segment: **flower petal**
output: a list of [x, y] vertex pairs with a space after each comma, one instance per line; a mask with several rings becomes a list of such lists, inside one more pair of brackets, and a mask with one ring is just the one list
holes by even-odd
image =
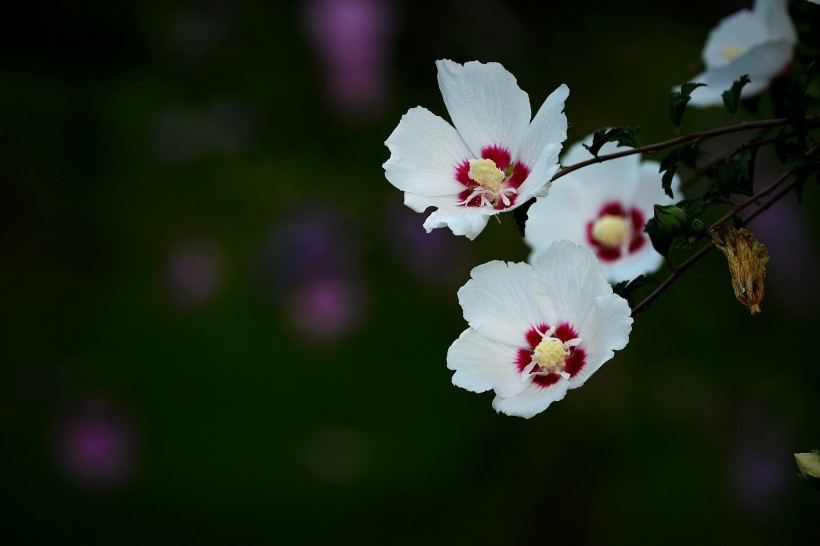
[[445, 204], [446, 198], [430, 198], [430, 202], [440, 207], [426, 219], [423, 226], [428, 233], [437, 228], [448, 227], [454, 235], [465, 236], [471, 240], [475, 239], [486, 226], [491, 214], [496, 211], [491, 209], [488, 211], [484, 208], [466, 207], [455, 205], [449, 203]]
[[563, 399], [567, 392], [568, 384], [567, 380], [561, 380], [547, 387], [543, 388], [533, 384], [529, 384], [528, 388], [521, 393], [514, 396], [506, 397], [496, 396], [493, 402], [493, 408], [498, 412], [504, 413], [511, 416], [516, 416], [526, 418], [530, 418], [543, 411], [553, 402]]
[[783, 70], [792, 56], [793, 44], [787, 41], [776, 41], [754, 47], [736, 59], [729, 65], [713, 69], [709, 69], [691, 80], [705, 85], [692, 90], [690, 104], [699, 107], [719, 106], [723, 104], [722, 93], [730, 88], [733, 82], [744, 74], [748, 75], [751, 82], [743, 87], [740, 98], [748, 98], [761, 93], [768, 87], [770, 80]]
[[543, 318], [535, 301], [533, 290], [533, 268], [527, 263], [508, 263], [496, 260], [475, 267], [471, 273], [471, 279], [458, 290], [458, 298], [464, 313], [464, 317], [470, 326], [489, 339], [514, 346], [522, 347], [526, 346], [526, 334], [529, 329], [540, 324]]
[[447, 367], [455, 372], [452, 378], [453, 384], [473, 392], [483, 392], [494, 388], [497, 395], [510, 396], [520, 393], [527, 388], [527, 383], [522, 381], [516, 365], [517, 351], [516, 347], [496, 342], [485, 337], [469, 327], [450, 347], [447, 354]]
[[586, 240], [586, 221], [595, 217], [599, 205], [597, 201], [588, 199], [580, 186], [566, 181], [562, 178], [553, 182], [549, 196], [545, 198], [538, 198], [527, 211], [524, 240], [531, 250], [529, 259], [530, 263], [554, 241], [563, 239], [581, 244]]
[[383, 165], [387, 180], [400, 190], [428, 196], [454, 195], [463, 190], [463, 186], [455, 179], [455, 165], [472, 155], [456, 130], [442, 118], [435, 115], [425, 108], [415, 107], [406, 113], [385, 143], [391, 152], [391, 157]]
[[732, 48], [740, 48], [744, 50], [768, 41], [770, 35], [765, 23], [758, 15], [747, 9], [742, 9], [722, 19], [717, 26], [711, 30], [704, 46], [702, 55], [706, 65], [711, 68], [715, 68], [728, 65], [733, 61], [729, 53]]
[[[565, 183], [572, 182], [590, 195], [596, 195], [596, 201], [600, 201], [600, 205], [612, 200], [625, 201], [629, 200], [634, 193], [638, 182], [637, 172], [640, 164], [640, 158], [638, 154], [633, 154], [602, 162], [589, 165], [568, 174], [561, 178]], [[573, 144], [567, 151], [562, 160], [562, 164], [569, 166], [588, 160], [594, 157], [582, 145], [592, 143], [592, 135], [588, 135], [583, 141]], [[606, 155], [629, 149], [608, 141], [601, 148], [598, 155]], [[660, 177], [657, 183], [660, 187]]]
[[542, 314], [549, 318], [553, 316], [563, 321], [568, 321], [574, 325], [583, 339], [587, 335], [584, 329], [594, 318], [594, 310], [589, 301], [599, 296], [612, 294], [612, 288], [604, 278], [599, 261], [591, 249], [564, 240], [551, 243], [533, 264], [536, 280], [532, 286]]
[[592, 319], [580, 327], [584, 341], [582, 346], [586, 352], [586, 364], [576, 375], [569, 379], [569, 388], [578, 388], [596, 371], [606, 362], [612, 358], [615, 350], [620, 350], [626, 347], [632, 327], [633, 320], [630, 315], [630, 309], [627, 301], [614, 293], [596, 298], [593, 308]]
[[569, 93], [569, 88], [563, 84], [549, 95], [541, 107], [527, 130], [525, 139], [517, 156], [519, 160], [523, 162], [532, 168], [537, 162], [538, 158], [542, 155], [549, 144], [561, 144], [566, 140], [568, 123], [566, 116], [563, 112], [565, 103]]
[[527, 94], [519, 88], [513, 75], [497, 63], [468, 62], [462, 65], [449, 60], [440, 60], [436, 62], [438, 69], [438, 80], [444, 101], [454, 125], [475, 157], [481, 157], [481, 149], [487, 146], [498, 145], [508, 149], [512, 157], [516, 157], [530, 121], [531, 111]]

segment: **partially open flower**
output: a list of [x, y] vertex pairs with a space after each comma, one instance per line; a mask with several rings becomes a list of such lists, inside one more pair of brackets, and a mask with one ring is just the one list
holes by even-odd
[[719, 106], [723, 104], [722, 93], [731, 87], [733, 82], [743, 75], [748, 75], [751, 82], [742, 88], [741, 97], [746, 98], [759, 94], [764, 91], [775, 76], [786, 68], [791, 59], [794, 46], [797, 41], [797, 34], [789, 15], [786, 0], [756, 0], [752, 10], [744, 9], [726, 17], [710, 33], [702, 53], [705, 70], [690, 81], [707, 84], [692, 91], [690, 104], [699, 107]]
[[549, 246], [533, 265], [493, 261], [474, 268], [471, 279], [457, 293], [469, 326], [451, 346], [447, 356], [448, 369], [454, 370], [453, 384], [474, 392], [495, 391], [493, 406], [498, 412], [528, 418], [546, 409], [552, 402], [562, 399], [568, 390], [580, 386], [618, 350], [626, 346], [632, 323], [629, 306], [625, 300], [614, 293], [602, 274], [600, 266], [592, 251], [567, 241], [558, 241]]
[[436, 207], [424, 223], [426, 231], [447, 226], [455, 233], [473, 239], [483, 230], [490, 216], [516, 208], [531, 197], [547, 194], [549, 180], [558, 168], [558, 156], [567, 131], [567, 120], [562, 110], [569, 91], [563, 84], [550, 95], [532, 121], [528, 95], [518, 87], [514, 77], [498, 63], [485, 64], [475, 61], [462, 65], [449, 60], [438, 60], [437, 64], [439, 85], [453, 125], [422, 107], [411, 108], [404, 116], [386, 142], [392, 155], [384, 165], [386, 177], [391, 184], [405, 192], [405, 204], [417, 212]]
[[[566, 239], [593, 249], [600, 260], [605, 274], [610, 283], [633, 279], [642, 274], [652, 273], [662, 265], [663, 258], [653, 247], [644, 229], [647, 220], [653, 217], [655, 204], [667, 205], [675, 202], [675, 198], [668, 197], [663, 191], [657, 162], [640, 160], [637, 155], [630, 155], [581, 168], [554, 181], [548, 197], [539, 199], [529, 208], [525, 231], [525, 241], [531, 248], [530, 263], [554, 240]], [[591, 157], [581, 143], [575, 143], [561, 160], [566, 165], [577, 163]], [[613, 143], [607, 143], [600, 150], [601, 155], [621, 150]], [[674, 195], [679, 198], [679, 178], [675, 176], [672, 186]], [[589, 136], [584, 142], [592, 142]]]

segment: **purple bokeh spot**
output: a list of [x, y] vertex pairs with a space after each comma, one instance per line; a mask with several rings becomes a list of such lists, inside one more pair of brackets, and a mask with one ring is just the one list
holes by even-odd
[[352, 228], [352, 223], [346, 212], [334, 204], [303, 205], [283, 213], [272, 230], [264, 246], [260, 260], [260, 273], [276, 294], [306, 281], [322, 275], [353, 275], [358, 267], [358, 253]]
[[364, 304], [362, 288], [356, 280], [340, 276], [319, 278], [303, 283], [295, 289], [289, 299], [287, 315], [291, 325], [300, 337], [311, 343], [323, 343], [337, 341], [353, 333], [360, 325]]
[[351, 220], [346, 211], [331, 203], [313, 204], [295, 207], [289, 212], [285, 212], [274, 227], [264, 246], [259, 264], [259, 275], [276, 303], [282, 307], [287, 321], [297, 336], [311, 343], [333, 342], [352, 334], [361, 324], [366, 306], [366, 288], [361, 282], [359, 259]]
[[107, 405], [96, 402], [84, 403], [82, 408], [69, 411], [59, 418], [52, 432], [52, 451], [58, 468], [65, 477], [79, 487], [91, 490], [110, 490], [118, 488], [125, 484], [133, 473], [136, 456], [134, 430], [130, 423], [120, 414]]
[[388, 73], [391, 47], [394, 34], [395, 12], [392, 2], [385, 0], [307, 0], [304, 5], [304, 23], [306, 34], [322, 68], [327, 99], [338, 116], [349, 118], [366, 118], [380, 114], [386, 106], [389, 94]]

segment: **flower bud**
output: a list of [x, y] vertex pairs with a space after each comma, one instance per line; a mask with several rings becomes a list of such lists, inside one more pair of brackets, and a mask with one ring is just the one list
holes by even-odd
[[713, 243], [726, 257], [730, 271], [732, 286], [739, 302], [748, 308], [753, 315], [761, 312], [760, 306], [764, 293], [765, 265], [769, 258], [766, 247], [754, 238], [751, 232], [743, 228], [737, 229], [732, 226], [725, 225], [712, 232], [711, 237]]
[[674, 205], [656, 205], [654, 207], [654, 213], [659, 225], [664, 232], [675, 234], [681, 232], [687, 223], [687, 217], [685, 212], [680, 208]]
[[800, 472], [800, 476], [811, 486], [820, 492], [820, 451], [815, 451], [808, 453], [796, 453], [794, 454], [797, 465]]

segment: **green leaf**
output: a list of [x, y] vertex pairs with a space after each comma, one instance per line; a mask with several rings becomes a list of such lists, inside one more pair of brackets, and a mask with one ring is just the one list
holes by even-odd
[[661, 159], [659, 172], [663, 173], [662, 180], [662, 187], [664, 191], [670, 198], [674, 197], [671, 186], [674, 176], [681, 164], [691, 167], [693, 167], [696, 156], [696, 143], [688, 143], [674, 149]]
[[669, 114], [673, 124], [678, 128], [681, 124], [683, 115], [687, 105], [691, 98], [691, 92], [698, 87], [705, 86], [703, 83], [687, 82], [682, 85], [680, 90], [671, 92], [669, 96]]
[[596, 131], [593, 135], [593, 139], [590, 145], [582, 144], [593, 156], [597, 157], [600, 150], [603, 145], [608, 142], [617, 142], [619, 146], [637, 147], [638, 144], [637, 140], [640, 129], [640, 127], [633, 128], [630, 127], [603, 129]]
[[653, 217], [648, 220], [645, 225], [644, 230], [648, 235], [653, 246], [658, 253], [665, 257], [666, 257], [676, 236], [664, 230], [660, 225], [657, 219]]
[[793, 78], [787, 92], [784, 104], [784, 112], [788, 122], [792, 126], [801, 134], [805, 134], [807, 130], [806, 117], [806, 91], [809, 81], [809, 72], [814, 68], [814, 62], [808, 65], [804, 71]]
[[802, 193], [807, 179], [816, 174], [820, 173], [820, 157], [808, 153], [804, 146], [801, 143], [792, 141], [784, 143], [782, 152], [785, 157], [784, 165], [787, 169], [793, 171], [795, 176], [796, 192], [799, 202], [802, 202]]
[[751, 81], [747, 75], [742, 75], [739, 79], [734, 81], [730, 89], [726, 90], [722, 94], [723, 101], [726, 108], [730, 113], [735, 114], [737, 110], [740, 99], [742, 88]]
[[715, 185], [719, 193], [724, 197], [728, 197], [732, 194], [753, 195], [754, 166], [756, 153], [756, 149], [746, 149], [736, 154], [728, 160], [715, 166], [713, 170]]
[[613, 292], [627, 300], [630, 307], [634, 307], [633, 292], [638, 289], [653, 284], [659, 284], [658, 280], [652, 277], [648, 277], [643, 275], [640, 275], [631, 281], [622, 281], [613, 285]]

